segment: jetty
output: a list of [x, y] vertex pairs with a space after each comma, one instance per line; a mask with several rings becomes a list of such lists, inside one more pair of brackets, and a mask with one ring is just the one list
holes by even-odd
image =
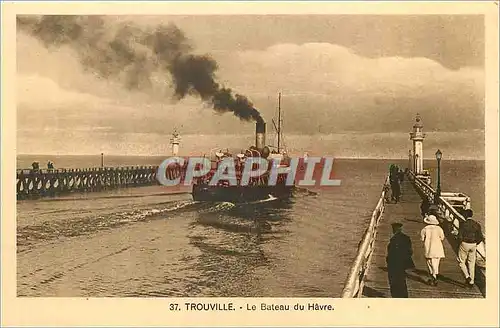
[[[55, 168], [42, 169], [35, 167], [28, 169], [18, 169], [16, 173], [16, 191], [18, 200], [25, 199], [37, 199], [41, 197], [52, 197], [70, 193], [83, 192], [95, 192], [120, 188], [126, 188], [153, 185], [159, 185], [157, 178], [159, 166], [130, 166], [108, 167], [104, 167], [104, 154], [101, 152], [101, 167], [83, 168], [69, 168], [53, 169]], [[175, 179], [184, 174], [187, 164], [183, 165], [173, 164], [166, 168], [165, 174], [168, 179]], [[179, 151], [180, 135], [175, 128], [170, 140], [172, 156], [177, 156]]]
[[[390, 292], [386, 262], [387, 246], [392, 235], [391, 223], [398, 222], [403, 223], [403, 232], [411, 238], [413, 249], [413, 258], [416, 268], [407, 272], [407, 281], [409, 298], [483, 298], [486, 294], [486, 255], [484, 242], [477, 246], [475, 287], [469, 288], [465, 285], [465, 278], [458, 265], [457, 258], [458, 242], [456, 238], [460, 222], [466, 220], [461, 214], [462, 210], [471, 208], [471, 201], [469, 196], [459, 192], [441, 192], [440, 188], [439, 165], [441, 153], [438, 149], [436, 153], [438, 161], [438, 177], [435, 189], [431, 186], [432, 182], [429, 173], [423, 168], [423, 140], [425, 136], [420, 116], [417, 114], [416, 121], [409, 138], [413, 141], [413, 151], [409, 151], [409, 161], [407, 173], [401, 185], [402, 196], [399, 203], [393, 203], [389, 201], [389, 176], [385, 179], [379, 200], [374, 210], [369, 224], [359, 244], [358, 251], [347, 277], [341, 297], [348, 298], [368, 297], [383, 298], [391, 297]], [[423, 244], [420, 239], [420, 231], [425, 225], [420, 214], [420, 204], [424, 198], [436, 207], [438, 219], [446, 237], [443, 243], [445, 250], [445, 258], [441, 260], [440, 269], [440, 275], [437, 286], [433, 286], [428, 283], [429, 276], [426, 263]]]
[[106, 190], [121, 187], [130, 187], [137, 186], [152, 185], [157, 183], [156, 176], [158, 166], [143, 166], [141, 167], [113, 167], [97, 168], [75, 169], [41, 169], [37, 170], [29, 169], [23, 169], [17, 170], [17, 180], [16, 185], [17, 199], [25, 199], [52, 196], [73, 192], [89, 192]]

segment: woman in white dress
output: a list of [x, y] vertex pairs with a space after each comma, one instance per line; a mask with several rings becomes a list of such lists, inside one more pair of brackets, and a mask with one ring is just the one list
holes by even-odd
[[440, 226], [436, 216], [432, 215], [429, 215], [424, 218], [424, 222], [428, 225], [421, 230], [421, 239], [424, 244], [425, 255], [431, 279], [429, 283], [435, 286], [437, 285], [437, 279], [439, 272], [439, 265], [441, 258], [445, 258], [443, 243], [441, 242], [445, 239], [444, 232]]

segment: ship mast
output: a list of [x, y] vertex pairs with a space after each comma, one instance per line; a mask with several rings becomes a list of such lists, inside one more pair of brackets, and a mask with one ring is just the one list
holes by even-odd
[[278, 96], [278, 133], [278, 142], [277, 146], [278, 150], [278, 154], [280, 151], [280, 146], [281, 128], [281, 91]]

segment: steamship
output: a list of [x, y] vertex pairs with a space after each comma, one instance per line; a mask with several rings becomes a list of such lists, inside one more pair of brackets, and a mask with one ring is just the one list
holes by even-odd
[[[212, 167], [209, 174], [194, 181], [192, 193], [194, 201], [202, 201], [243, 203], [288, 198], [292, 196], [294, 188], [294, 183], [286, 185], [287, 173], [278, 174], [277, 180], [274, 185], [268, 185], [270, 173], [270, 169], [274, 161], [278, 162], [281, 169], [285, 168], [290, 168], [290, 159], [285, 148], [281, 145], [282, 139], [281, 104], [281, 94], [278, 95], [278, 122], [272, 121], [277, 134], [278, 143], [276, 148], [266, 144], [266, 123], [262, 120], [256, 122], [255, 139], [255, 145], [235, 155], [232, 154], [228, 151], [219, 151], [215, 153], [215, 159], [211, 160]], [[259, 177], [251, 178], [247, 185], [240, 185], [240, 181], [245, 164], [245, 160], [251, 157], [258, 157], [265, 158], [268, 162], [269, 168], [266, 173]], [[222, 180], [215, 186], [209, 185], [209, 182], [217, 170], [219, 163], [228, 157], [234, 159], [235, 163], [236, 177], [239, 182], [235, 185], [230, 185], [228, 180]]]

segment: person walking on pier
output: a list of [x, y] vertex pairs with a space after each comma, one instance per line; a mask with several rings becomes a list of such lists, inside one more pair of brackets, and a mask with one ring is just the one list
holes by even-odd
[[393, 234], [387, 247], [387, 255], [386, 260], [388, 272], [388, 277], [391, 295], [394, 298], [408, 298], [408, 292], [406, 280], [406, 270], [415, 267], [412, 257], [413, 253], [411, 240], [407, 235], [402, 232], [402, 223], [393, 223], [392, 226]]
[[420, 206], [421, 214], [422, 218], [425, 218], [429, 213], [430, 207], [431, 205], [427, 197], [424, 197], [424, 198]]
[[474, 284], [476, 256], [477, 245], [484, 241], [484, 236], [483, 236], [480, 224], [476, 221], [472, 219], [473, 215], [473, 211], [470, 209], [466, 209], [464, 213], [466, 221], [460, 224], [458, 235], [458, 240], [460, 243], [458, 251], [458, 263], [466, 279], [466, 285], [471, 288]]
[[385, 183], [383, 187], [384, 195], [384, 201], [388, 203], [390, 201], [390, 197], [389, 193], [390, 189], [390, 185], [386, 183]]
[[431, 278], [429, 283], [435, 286], [437, 285], [439, 270], [440, 259], [445, 257], [444, 249], [442, 241], [445, 239], [444, 232], [440, 226], [436, 216], [431, 214], [432, 215], [428, 215], [424, 218], [424, 222], [428, 225], [421, 230], [421, 239], [424, 244], [424, 252], [427, 263], [428, 268]]
[[399, 172], [399, 168], [395, 165], [393, 163], [390, 167], [390, 172], [389, 177], [391, 189], [391, 200], [394, 200], [396, 204], [399, 201], [400, 195]]

